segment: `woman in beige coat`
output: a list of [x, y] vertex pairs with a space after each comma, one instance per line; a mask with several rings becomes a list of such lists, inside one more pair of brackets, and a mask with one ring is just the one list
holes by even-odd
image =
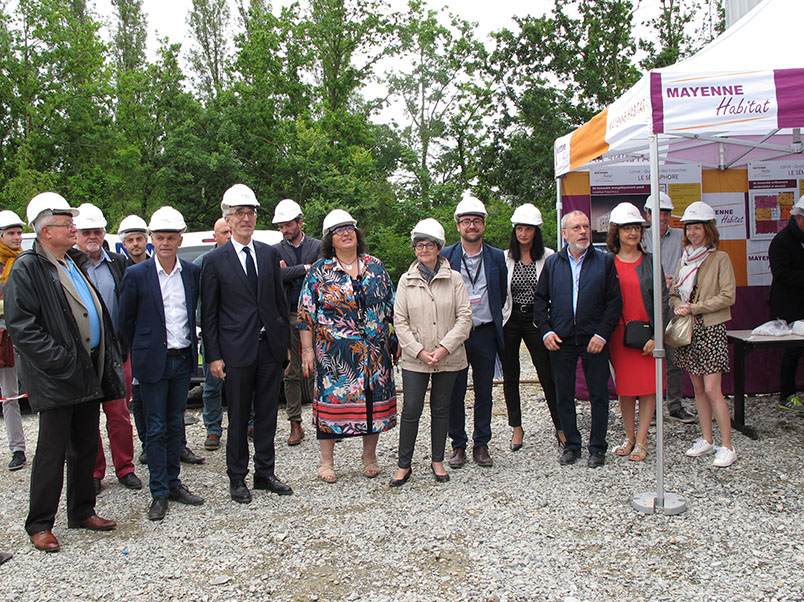
[[457, 373], [467, 366], [464, 343], [471, 331], [472, 315], [467, 292], [460, 274], [451, 269], [448, 262], [438, 254], [445, 243], [444, 229], [435, 219], [429, 218], [419, 222], [410, 233], [417, 259], [399, 281], [394, 308], [394, 326], [402, 351], [399, 364], [402, 370], [404, 404], [401, 418], [398, 468], [390, 484], [394, 488], [406, 483], [412, 472], [411, 463], [426, 391], [431, 378], [431, 469], [436, 481], [444, 482], [450, 479], [442, 464], [448, 427], [450, 398]]
[[[686, 456], [695, 457], [715, 453], [714, 467], [728, 467], [738, 458], [731, 441], [731, 426], [730, 413], [722, 392], [721, 381], [723, 373], [729, 371], [726, 322], [731, 319], [730, 308], [735, 302], [736, 281], [729, 255], [717, 249], [719, 236], [715, 223], [715, 214], [710, 206], [700, 201], [689, 205], [681, 219], [684, 224], [684, 248], [670, 292], [670, 306], [676, 315], [693, 315], [692, 343], [676, 350], [673, 360], [678, 367], [688, 372], [694, 388], [696, 406], [702, 434], [686, 452]], [[720, 431], [722, 447], [714, 446], [712, 422], [713, 413]]]

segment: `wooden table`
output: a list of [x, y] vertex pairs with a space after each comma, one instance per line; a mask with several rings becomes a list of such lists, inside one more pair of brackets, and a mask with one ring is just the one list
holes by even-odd
[[758, 435], [755, 429], [745, 424], [745, 356], [756, 349], [769, 348], [804, 347], [804, 337], [796, 335], [772, 336], [751, 335], [752, 330], [728, 330], [727, 335], [728, 342], [734, 345], [734, 416], [732, 420], [733, 427], [752, 439], [758, 439]]

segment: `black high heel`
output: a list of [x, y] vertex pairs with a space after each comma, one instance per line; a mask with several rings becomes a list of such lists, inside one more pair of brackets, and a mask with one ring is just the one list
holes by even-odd
[[559, 430], [555, 430], [555, 437], [557, 441], [559, 449], [563, 449], [565, 448], [565, 444], [561, 439], [559, 434]]
[[510, 450], [513, 452], [519, 451], [523, 446], [524, 438], [524, 429], [522, 433], [523, 439], [521, 443], [515, 444], [512, 441], [510, 444]]
[[435, 472], [435, 469], [431, 462], [431, 469], [433, 473], [434, 477], [436, 481], [441, 483], [450, 481], [450, 476], [448, 473], [443, 475], [439, 475], [439, 474]]
[[412, 466], [406, 474], [402, 479], [393, 479], [389, 482], [390, 487], [399, 487], [404, 484], [408, 481], [412, 473]]

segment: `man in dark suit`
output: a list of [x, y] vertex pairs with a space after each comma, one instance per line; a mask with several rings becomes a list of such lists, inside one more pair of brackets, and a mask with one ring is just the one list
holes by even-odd
[[[461, 238], [460, 242], [444, 248], [441, 253], [449, 262], [452, 268], [461, 273], [468, 292], [472, 311], [473, 330], [465, 343], [468, 361], [472, 368], [475, 398], [474, 407], [473, 459], [480, 466], [490, 467], [494, 464], [488, 450], [488, 444], [491, 438], [492, 393], [495, 359], [504, 350], [502, 316], [502, 310], [507, 294], [507, 271], [503, 252], [483, 242], [487, 212], [482, 202], [474, 197], [467, 196], [457, 205], [454, 215]], [[453, 453], [448, 465], [453, 468], [461, 468], [465, 463], [466, 457], [465, 450], [468, 440], [465, 429], [465, 397], [468, 374], [468, 367], [459, 373], [454, 385], [450, 407], [449, 434], [452, 441]]]
[[285, 286], [288, 302], [290, 330], [290, 364], [284, 375], [286, 413], [291, 427], [287, 445], [298, 445], [304, 437], [304, 431], [301, 425], [302, 417], [301, 382], [304, 377], [301, 371], [300, 338], [299, 331], [296, 327], [298, 301], [303, 281], [311, 265], [320, 258], [320, 240], [308, 236], [302, 231], [303, 215], [300, 206], [292, 199], [283, 199], [276, 205], [273, 221], [282, 232], [283, 240], [274, 246], [279, 254], [282, 280]]
[[128, 268], [123, 279], [119, 303], [118, 330], [130, 352], [133, 375], [140, 383], [143, 411], [147, 427], [146, 452], [150, 476], [151, 505], [147, 514], [150, 520], [162, 520], [167, 510], [168, 499], [190, 505], [201, 505], [204, 500], [190, 492], [180, 481], [180, 450], [183, 444], [184, 432], [183, 418], [191, 376], [197, 364], [196, 309], [200, 270], [195, 264], [178, 259], [177, 254], [186, 225], [181, 214], [171, 207], [162, 207], [152, 214], [149, 226], [154, 252], [153, 258]]
[[287, 363], [289, 339], [288, 306], [281, 279], [278, 255], [274, 247], [252, 240], [259, 204], [252, 190], [243, 184], [236, 184], [224, 193], [220, 209], [233, 230], [230, 241], [208, 253], [203, 261], [201, 285], [201, 310], [206, 356], [212, 375], [225, 379], [229, 423], [226, 447], [227, 471], [230, 481], [230, 495], [237, 503], [250, 503], [252, 496], [245, 483], [249, 461], [247, 429], [252, 403], [254, 411], [254, 488], [267, 490], [283, 495], [291, 495], [292, 489], [275, 477], [275, 439], [279, 391], [283, 368]]

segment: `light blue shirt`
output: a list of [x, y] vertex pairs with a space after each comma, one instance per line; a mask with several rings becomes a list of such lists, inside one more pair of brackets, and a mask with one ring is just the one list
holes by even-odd
[[579, 291], [579, 283], [583, 262], [587, 255], [588, 249], [581, 255], [581, 257], [576, 260], [572, 253], [568, 251], [567, 253], [573, 278], [572, 280], [573, 284], [572, 294], [573, 304], [573, 313], [576, 314]]
[[93, 350], [100, 345], [101, 327], [100, 318], [97, 312], [88, 284], [80, 272], [75, 264], [70, 258], [65, 256], [63, 267], [69, 276], [87, 311], [90, 324], [90, 346]]
[[473, 256], [467, 254], [462, 250], [461, 274], [469, 296], [472, 315], [473, 327], [493, 322], [493, 316], [491, 311], [483, 259], [483, 251]]
[[98, 290], [108, 310], [114, 324], [117, 324], [117, 310], [118, 302], [114, 279], [109, 266], [110, 258], [105, 249], [101, 249], [101, 255], [98, 263], [94, 263], [94, 259], [88, 270], [88, 274], [89, 278]]

